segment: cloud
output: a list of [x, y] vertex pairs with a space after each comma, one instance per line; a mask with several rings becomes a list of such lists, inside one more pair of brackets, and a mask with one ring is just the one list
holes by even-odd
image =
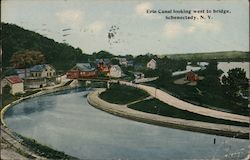
[[137, 5], [135, 9], [137, 14], [140, 15], [145, 16], [143, 15], [147, 15], [146, 11], [149, 9], [152, 9], [153, 5], [149, 2], [143, 2], [145, 3], [141, 3]]
[[169, 23], [168, 23], [164, 26], [163, 31], [165, 35], [169, 38], [175, 38], [184, 33], [185, 32], [185, 28], [179, 23], [173, 22]]
[[159, 19], [160, 18], [159, 14], [150, 14], [146, 12], [148, 11], [146, 10], [153, 9], [153, 4], [149, 2], [142, 2], [144, 3], [137, 4], [135, 8], [135, 10], [136, 14], [143, 18], [155, 19]]
[[198, 20], [190, 23], [184, 23], [186, 24], [175, 22], [171, 22], [164, 25], [163, 30], [164, 35], [168, 37], [169, 38], [176, 38], [180, 36], [184, 36], [194, 34], [198, 34], [206, 32], [215, 33], [221, 32], [223, 24], [219, 21], [202, 20]]
[[104, 29], [106, 25], [104, 22], [100, 21], [96, 21], [94, 22], [89, 25], [89, 29], [91, 32], [98, 33]]
[[56, 16], [61, 23], [70, 25], [71, 26], [79, 27], [83, 22], [84, 16], [84, 12], [80, 10], [64, 10], [60, 12], [58, 12], [57, 11]]
[[221, 31], [222, 27], [222, 23], [219, 21], [215, 21], [203, 20], [199, 20], [201, 21], [197, 21], [192, 24], [193, 28], [194, 27], [198, 30], [209, 32], [217, 32]]

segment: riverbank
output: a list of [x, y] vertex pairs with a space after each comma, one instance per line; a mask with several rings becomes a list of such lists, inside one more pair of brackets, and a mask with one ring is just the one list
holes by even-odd
[[99, 98], [99, 94], [100, 94], [106, 90], [104, 89], [98, 89], [88, 94], [87, 98], [88, 102], [93, 106], [99, 109], [118, 116], [137, 121], [152, 124], [166, 127], [170, 127], [180, 129], [191, 131], [213, 134], [231, 137], [235, 137], [239, 138], [248, 139], [249, 137], [249, 128], [247, 127], [242, 127], [220, 124], [216, 124], [196, 121], [190, 120], [183, 120], [183, 119], [167, 117], [148, 113], [137, 111], [129, 108], [125, 105], [121, 105], [109, 103]]
[[1, 111], [1, 133], [5, 133], [1, 135], [1, 145], [3, 141], [3, 145], [7, 146], [3, 153], [1, 153], [1, 156], [6, 157], [13, 157], [13, 159], [19, 159], [23, 157], [31, 159], [77, 159], [77, 158], [64, 154], [63, 152], [57, 151], [46, 146], [38, 143], [34, 140], [27, 138], [24, 137], [15, 133], [8, 128], [4, 121], [4, 115], [7, 110], [11, 107], [25, 100], [35, 97], [47, 94], [75, 88], [78, 86], [75, 82], [72, 83], [66, 86], [56, 86], [53, 88], [47, 88], [36, 93], [25, 97], [21, 97], [21, 98], [3, 107]]

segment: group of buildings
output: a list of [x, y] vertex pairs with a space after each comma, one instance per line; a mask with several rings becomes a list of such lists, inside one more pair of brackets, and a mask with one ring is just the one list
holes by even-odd
[[60, 77], [59, 79], [56, 73], [56, 70], [52, 65], [48, 64], [39, 64], [41, 65], [36, 65], [29, 68], [21, 69], [15, 69], [16, 75], [13, 75], [5, 77], [1, 82], [1, 88], [3, 88], [7, 86], [10, 87], [10, 93], [14, 95], [20, 93], [24, 93], [24, 90], [41, 88], [54, 85], [58, 83], [60, 83]]
[[[17, 75], [8, 76], [1, 80], [1, 88], [8, 86], [10, 87], [10, 93], [14, 95], [20, 93], [24, 93], [24, 90], [42, 88], [48, 86], [52, 86], [56, 84], [60, 83], [60, 78], [56, 73], [56, 69], [52, 65], [48, 64], [39, 64], [41, 65], [36, 65], [29, 68], [23, 69], [15, 69]], [[102, 75], [112, 78], [120, 78], [124, 75], [120, 66], [130, 67], [134, 66], [133, 61], [127, 61], [126, 58], [117, 58], [119, 65], [112, 65], [110, 59], [96, 59], [94, 66], [89, 63], [78, 63], [71, 69], [65, 74], [68, 79], [75, 79], [96, 78]], [[191, 71], [186, 75], [186, 79], [190, 81], [195, 81], [199, 80], [199, 76]], [[157, 63], [153, 58], [146, 64], [146, 68], [154, 70], [157, 68]], [[143, 79], [145, 75], [141, 72], [134, 72], [134, 79]]]
[[[135, 66], [134, 65], [132, 60], [126, 60], [126, 58], [115, 58], [119, 61], [119, 65], [112, 65], [110, 59], [96, 59], [95, 64], [95, 66], [94, 66], [89, 63], [78, 63], [70, 70], [66, 73], [67, 77], [67, 78], [71, 79], [88, 78], [95, 78], [101, 75], [103, 75], [114, 78], [119, 78], [123, 76], [123, 74], [122, 70], [120, 66], [131, 67]], [[147, 68], [152, 69], [156, 69], [157, 65], [156, 66], [156, 61], [153, 59], [151, 59], [147, 64]]]

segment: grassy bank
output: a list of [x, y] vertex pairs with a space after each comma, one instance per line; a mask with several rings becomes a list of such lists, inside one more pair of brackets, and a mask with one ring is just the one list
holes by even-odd
[[37, 143], [35, 140], [27, 138], [24, 137], [19, 135], [19, 137], [23, 140], [22, 144], [27, 147], [32, 151], [38, 155], [42, 157], [45, 157], [49, 159], [58, 159], [71, 160], [78, 159], [78, 158], [67, 155], [63, 152], [57, 151], [53, 149], [50, 148], [50, 147]]
[[146, 100], [136, 103], [132, 104], [128, 106], [129, 108], [145, 112], [150, 113], [171, 117], [178, 118], [182, 119], [199, 121], [212, 123], [223, 124], [234, 125], [239, 126], [243, 126], [248, 127], [249, 125], [248, 123], [244, 123], [236, 122], [228, 120], [224, 120], [210, 117], [201, 115], [186, 111], [182, 110], [176, 108], [166, 104], [156, 99], [149, 99], [151, 100]]
[[149, 94], [144, 91], [141, 90], [133, 87], [131, 87], [124, 85], [115, 84], [111, 84], [110, 88], [108, 89], [104, 92], [99, 95], [100, 98], [108, 102], [118, 104], [127, 104], [134, 101], [138, 100], [143, 99], [149, 96]]

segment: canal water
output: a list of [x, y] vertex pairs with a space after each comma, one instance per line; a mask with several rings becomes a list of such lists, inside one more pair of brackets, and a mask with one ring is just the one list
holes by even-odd
[[[242, 158], [246, 157], [249, 147], [249, 141], [245, 140], [185, 131], [163, 127], [156, 126], [138, 122], [118, 117], [99, 110], [89, 105], [86, 99], [86, 95], [88, 91], [74, 90], [70, 90], [34, 98], [22, 102], [14, 106], [6, 112], [5, 120], [9, 128], [18, 133], [24, 136], [32, 138], [36, 140], [40, 143], [51, 147], [57, 150], [63, 151], [67, 154], [78, 157], [81, 159], [101, 160], [110, 159], [136, 159], [143, 160], [190, 159], [223, 159], [227, 157]], [[214, 138], [216, 140], [214, 145]]]

